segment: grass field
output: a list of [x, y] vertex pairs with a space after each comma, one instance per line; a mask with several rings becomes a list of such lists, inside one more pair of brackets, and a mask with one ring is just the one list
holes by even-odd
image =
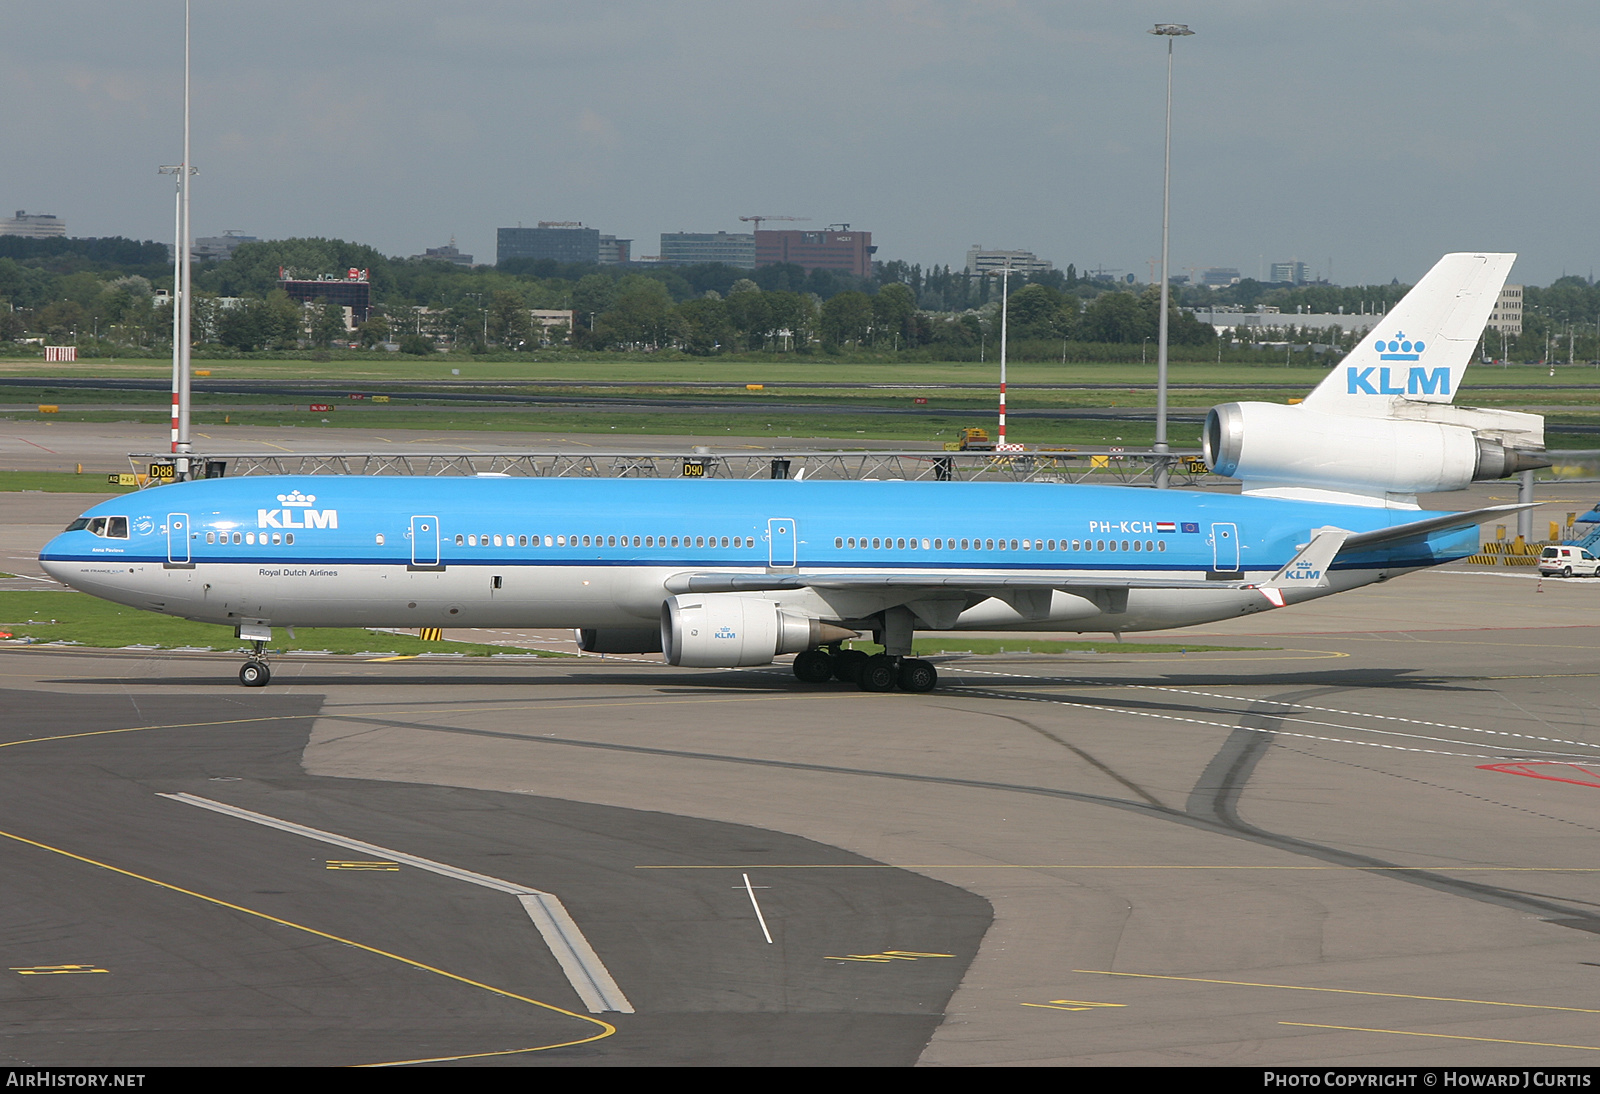
[[[842, 388], [867, 383], [945, 384], [998, 382], [998, 362], [917, 362], [840, 360], [827, 357], [749, 358], [626, 357], [573, 354], [529, 357], [510, 361], [409, 357], [401, 355], [330, 361], [247, 359], [193, 362], [196, 370], [210, 371], [209, 379], [305, 379], [369, 384], [378, 382], [439, 381], [469, 384], [524, 380], [589, 382], [599, 380], [656, 385], [687, 381], [732, 383], [837, 382]], [[1010, 362], [1007, 383], [1109, 383], [1154, 384], [1156, 367], [1153, 346], [1147, 363], [1056, 362]], [[1281, 361], [1258, 364], [1171, 362], [1171, 381], [1222, 384], [1257, 382], [1285, 382], [1309, 389], [1327, 373], [1325, 367], [1286, 366]], [[34, 358], [0, 358], [0, 375], [26, 376], [170, 378], [171, 363], [157, 360], [116, 360], [101, 358], [50, 364]]]
[[[950, 439], [962, 426], [989, 424], [994, 397], [981, 389], [952, 389], [951, 384], [991, 385], [998, 382], [996, 362], [929, 362], [929, 364], [812, 358], [695, 359], [557, 354], [511, 360], [355, 356], [354, 359], [197, 361], [211, 376], [198, 378], [192, 422], [196, 430], [225, 425], [320, 428], [324, 425], [392, 430], [551, 432], [563, 434], [693, 435], [714, 440], [719, 434], [805, 441], [821, 439], [934, 442]], [[1154, 407], [1154, 363], [1013, 363], [1007, 388], [1014, 440], [1047, 445], [1149, 445], [1155, 439], [1153, 422], [1101, 417], [1097, 413], [1149, 412]], [[1525, 409], [1548, 414], [1549, 447], [1586, 448], [1600, 443], [1596, 437], [1561, 427], [1600, 428], [1600, 369], [1558, 366], [1554, 374], [1535, 366], [1479, 367], [1467, 375], [1472, 405]], [[1180, 448], [1198, 445], [1198, 417], [1213, 404], [1235, 400], [1287, 401], [1311, 390], [1327, 374], [1323, 366], [1176, 362], [1171, 367], [1172, 440]], [[10, 419], [162, 424], [168, 420], [168, 397], [162, 390], [126, 391], [106, 387], [0, 386], [0, 401]], [[47, 366], [36, 358], [0, 360], [0, 377], [49, 375], [66, 380], [166, 379], [169, 367], [163, 361], [95, 359]], [[278, 394], [205, 392], [206, 381], [307, 381], [311, 390], [333, 392], [311, 398], [303, 385]], [[349, 392], [392, 394], [399, 401], [383, 404], [348, 399]], [[312, 413], [309, 402], [329, 402], [336, 409]], [[33, 408], [54, 403], [58, 414], [43, 415]], [[1029, 411], [1062, 416], [1027, 418]], [[663, 399], [685, 406], [652, 406]]]
[[[81, 593], [46, 591], [0, 591], [0, 631], [39, 642], [70, 642], [92, 647], [115, 648], [137, 645], [170, 649], [182, 647], [228, 650], [249, 648], [247, 643], [235, 638], [231, 627], [189, 621], [113, 604]], [[544, 657], [568, 657], [564, 653], [455, 642], [425, 642], [415, 637], [356, 628], [298, 628], [292, 640], [284, 629], [277, 630], [270, 650], [277, 652], [304, 650], [334, 653], [389, 652], [398, 655], [447, 652], [481, 656], [499, 653], [534, 653]]]
[[115, 494], [132, 492], [136, 487], [112, 486], [107, 481], [105, 473], [38, 472], [0, 471], [0, 492], [20, 492], [35, 491], [53, 493]]

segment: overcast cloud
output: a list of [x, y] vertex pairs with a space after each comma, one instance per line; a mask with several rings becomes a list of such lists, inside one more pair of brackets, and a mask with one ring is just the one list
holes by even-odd
[[[1586, 0], [1510, 4], [1460, 0], [1064, 2], [949, 0], [544, 3], [500, 0], [229, 3], [197, 0], [194, 6], [195, 233], [340, 236], [404, 256], [449, 240], [492, 263], [496, 227], [571, 219], [635, 241], [634, 255], [656, 254], [661, 231], [747, 231], [739, 215], [793, 215], [872, 231], [880, 259], [961, 266], [968, 245], [1030, 249], [1058, 263], [1147, 273], [1159, 249], [1164, 42], [1145, 33], [1155, 21], [1190, 22], [1197, 35], [1177, 41], [1172, 240], [1174, 268], [1232, 266], [1253, 277], [1265, 262], [1297, 257], [1342, 284], [1416, 278], [1444, 251], [1493, 248], [1522, 254], [1512, 278], [1542, 285], [1565, 273], [1591, 274], [1600, 238], [1599, 4]], [[181, 0], [0, 2], [0, 83], [5, 103], [0, 209], [59, 214], [73, 235], [170, 236], [171, 184], [154, 170], [181, 157]]]

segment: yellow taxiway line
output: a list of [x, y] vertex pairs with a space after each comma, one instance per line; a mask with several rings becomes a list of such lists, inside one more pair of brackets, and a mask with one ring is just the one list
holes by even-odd
[[431, 965], [352, 940], [153, 878], [12, 833], [0, 831], [1, 837], [221, 907], [255, 917], [327, 940], [338, 943], [510, 999], [521, 1002], [601, 1027], [601, 1032], [590, 1037], [529, 1048], [445, 1057], [427, 1060], [404, 1060], [362, 1066], [389, 1066], [542, 1051], [588, 1043], [617, 1033], [616, 1027], [600, 1019], [572, 1011], [453, 973]]

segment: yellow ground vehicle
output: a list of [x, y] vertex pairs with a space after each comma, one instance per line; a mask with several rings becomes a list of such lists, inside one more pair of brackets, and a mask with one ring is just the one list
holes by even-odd
[[948, 451], [994, 451], [995, 443], [984, 428], [970, 427], [961, 430], [958, 435], [958, 441], [948, 442], [943, 447]]

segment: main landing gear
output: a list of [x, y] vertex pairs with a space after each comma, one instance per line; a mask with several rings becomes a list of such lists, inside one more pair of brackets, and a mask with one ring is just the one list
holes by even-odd
[[248, 687], [264, 687], [269, 683], [271, 676], [267, 662], [264, 641], [253, 641], [253, 651], [239, 673], [239, 678], [242, 685]]
[[862, 651], [818, 648], [797, 654], [792, 665], [796, 677], [807, 683], [823, 683], [832, 678], [855, 683], [863, 691], [886, 692], [896, 689], [914, 693], [930, 693], [937, 685], [937, 671], [932, 663], [920, 659], [882, 654], [869, 655]]

